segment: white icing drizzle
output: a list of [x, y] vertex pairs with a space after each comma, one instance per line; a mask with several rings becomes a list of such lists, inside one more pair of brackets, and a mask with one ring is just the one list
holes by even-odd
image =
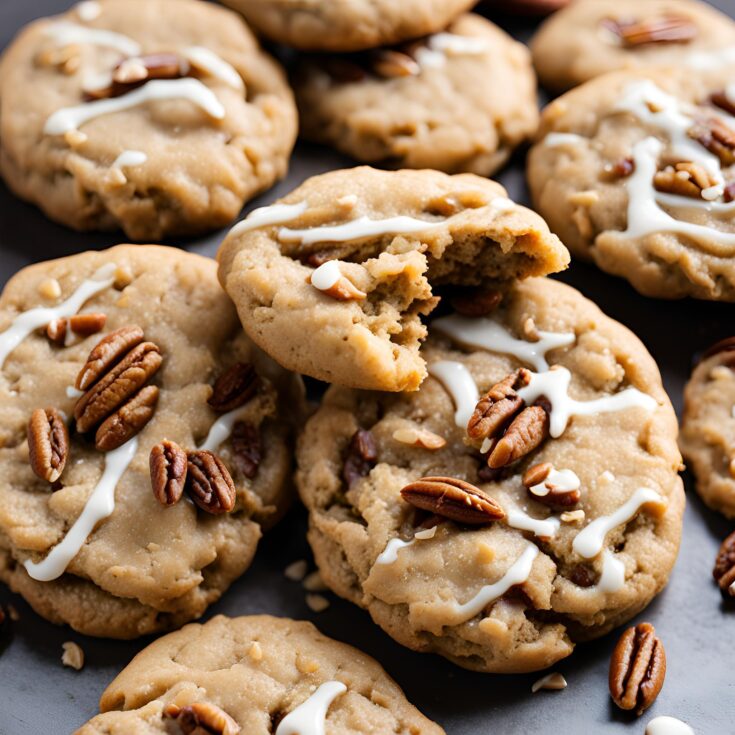
[[604, 593], [613, 593], [619, 591], [625, 584], [625, 566], [622, 561], [616, 558], [614, 553], [605, 549], [603, 557], [603, 563], [601, 576], [597, 584], [594, 588], [589, 588]]
[[244, 92], [245, 86], [241, 76], [233, 66], [209, 49], [201, 46], [193, 46], [182, 49], [181, 54], [191, 62], [196, 67], [203, 70], [210, 75], [219, 79], [235, 89]]
[[117, 266], [113, 263], [108, 263], [97, 270], [90, 279], [84, 280], [74, 292], [64, 301], [56, 307], [37, 307], [24, 312], [15, 318], [8, 329], [0, 333], [0, 369], [10, 353], [29, 335], [38, 328], [46, 326], [50, 322], [59, 318], [69, 317], [76, 314], [88, 299], [109, 287], [114, 283], [114, 276]]
[[657, 202], [666, 206], [679, 207], [692, 207], [712, 212], [722, 212], [727, 213], [735, 210], [735, 201], [727, 202], [709, 201], [708, 199], [688, 197], [655, 190], [655, 197]]
[[581, 136], [573, 133], [556, 132], [552, 132], [547, 134], [543, 140], [543, 145], [547, 147], [555, 147], [569, 145], [577, 145], [586, 139]]
[[550, 418], [550, 435], [555, 438], [560, 437], [566, 428], [571, 417], [621, 411], [631, 408], [641, 408], [651, 412], [659, 405], [652, 397], [633, 387], [629, 387], [617, 393], [588, 401], [577, 401], [567, 394], [572, 375], [568, 369], [557, 365], [552, 370], [544, 373], [532, 373], [529, 384], [516, 392], [529, 404], [544, 395], [550, 402], [552, 407]]
[[574, 471], [567, 469], [557, 470], [553, 468], [542, 482], [530, 487], [529, 490], [533, 495], [540, 497], [545, 497], [553, 488], [563, 492], [576, 490], [580, 488], [581, 483], [579, 478]]
[[506, 516], [506, 521], [508, 526], [524, 531], [528, 531], [532, 533], [536, 536], [543, 539], [549, 539], [554, 537], [559, 529], [560, 525], [560, 520], [555, 517], [550, 517], [546, 519], [537, 519], [533, 518], [520, 509], [508, 509]]
[[238, 235], [253, 230], [268, 226], [280, 224], [296, 219], [308, 209], [308, 203], [305, 201], [294, 204], [279, 204], [257, 208], [248, 214], [246, 218], [235, 224], [230, 231], [229, 235]]
[[234, 425], [240, 420], [245, 418], [249, 412], [249, 405], [247, 404], [230, 411], [222, 415], [213, 423], [205, 440], [198, 448], [199, 450], [215, 452], [231, 435]]
[[501, 579], [492, 584], [483, 586], [478, 593], [468, 601], [462, 604], [454, 603], [454, 612], [464, 620], [470, 619], [481, 612], [484, 608], [504, 594], [515, 585], [521, 584], [527, 580], [531, 572], [533, 563], [539, 552], [535, 545], [530, 543]]
[[731, 46], [711, 51], [698, 51], [689, 53], [684, 57], [683, 62], [692, 68], [703, 71], [714, 70], [735, 64], [735, 46]]
[[455, 406], [455, 421], [457, 426], [465, 429], [479, 400], [479, 392], [476, 384], [471, 374], [463, 364], [455, 361], [438, 361], [428, 365], [428, 372], [442, 383], [444, 387], [451, 396]]
[[544, 356], [548, 351], [573, 344], [576, 338], [573, 333], [558, 333], [542, 331], [538, 332], [540, 339], [535, 342], [517, 339], [501, 325], [495, 321], [484, 317], [478, 318], [466, 317], [456, 313], [433, 321], [432, 328], [436, 329], [460, 344], [493, 352], [512, 355], [519, 360], [532, 366], [539, 372], [549, 370], [549, 365]]
[[390, 540], [383, 551], [377, 558], [375, 564], [384, 565], [389, 565], [394, 563], [397, 559], [398, 552], [402, 549], [413, 545], [418, 540], [423, 540], [433, 538], [436, 532], [436, 526], [415, 533], [413, 539], [408, 541], [404, 541], [399, 538], [394, 538]]
[[68, 21], [58, 21], [50, 24], [44, 29], [45, 34], [51, 38], [57, 46], [65, 46], [73, 44], [87, 44], [107, 47], [118, 51], [125, 56], [138, 56], [141, 52], [141, 47], [136, 41], [122, 34], [107, 30], [88, 27]]
[[324, 263], [314, 270], [310, 278], [311, 285], [320, 290], [325, 291], [333, 287], [339, 281], [342, 276], [339, 266], [339, 261], [335, 260], [331, 260]]
[[330, 705], [337, 697], [347, 691], [347, 687], [340, 681], [330, 681], [321, 684], [311, 696], [282, 719], [276, 730], [274, 735], [324, 735], [326, 715]]
[[584, 558], [590, 559], [596, 557], [601, 551], [607, 534], [618, 526], [628, 522], [638, 513], [643, 505], [649, 503], [665, 504], [664, 499], [660, 494], [649, 488], [641, 487], [622, 505], [610, 515], [600, 516], [592, 521], [574, 538], [572, 547], [574, 551]]
[[435, 68], [441, 68], [445, 65], [447, 57], [466, 55], [481, 55], [487, 53], [490, 49], [490, 44], [483, 38], [467, 36], [445, 32], [430, 35], [426, 40], [426, 44], [417, 48], [414, 55], [416, 61], [422, 69]]
[[68, 398], [77, 398], [81, 397], [84, 393], [83, 391], [79, 390], [73, 386], [67, 386], [65, 391]]
[[76, 129], [93, 118], [126, 110], [153, 101], [176, 99], [186, 99], [199, 107], [214, 119], [222, 119], [225, 115], [225, 109], [211, 90], [195, 78], [183, 78], [172, 80], [153, 80], [130, 92], [115, 98], [96, 100], [79, 105], [57, 110], [46, 121], [43, 132], [48, 135], [60, 135], [70, 130]]
[[134, 437], [118, 448], [105, 454], [105, 468], [102, 476], [86, 502], [82, 512], [60, 543], [53, 547], [43, 561], [37, 563], [26, 559], [24, 566], [33, 579], [44, 582], [53, 580], [61, 576], [99, 522], [112, 514], [115, 506], [115, 488], [135, 455], [138, 445], [138, 437]]
[[670, 716], [659, 716], [650, 721], [647, 726], [645, 731], [645, 735], [695, 735], [694, 730], [687, 724], [680, 720]]
[[121, 168], [131, 166], [138, 166], [144, 164], [147, 160], [147, 156], [144, 152], [135, 150], [125, 150], [115, 160], [112, 165], [112, 168]]
[[99, 3], [94, 0], [82, 0], [82, 2], [78, 2], [75, 6], [77, 14], [82, 21], [91, 21], [97, 18], [101, 13], [101, 7]]

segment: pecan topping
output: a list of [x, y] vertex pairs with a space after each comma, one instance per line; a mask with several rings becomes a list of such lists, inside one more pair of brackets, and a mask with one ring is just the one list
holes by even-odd
[[68, 318], [58, 318], [52, 321], [47, 325], [46, 330], [47, 337], [56, 344], [61, 346], [65, 344], [68, 332], [83, 338], [96, 333], [102, 330], [106, 322], [106, 314], [100, 313], [92, 313], [88, 314], [78, 314]]
[[723, 542], [718, 553], [713, 571], [713, 576], [723, 593], [730, 596], [735, 596], [735, 532], [732, 532]]
[[698, 30], [696, 25], [686, 18], [671, 16], [661, 16], [663, 17], [640, 21], [623, 21], [612, 19], [604, 19], [601, 24], [616, 35], [625, 46], [632, 47], [653, 43], [682, 43], [690, 41], [696, 37]]
[[114, 413], [104, 420], [97, 430], [95, 438], [95, 446], [97, 450], [106, 452], [116, 449], [141, 431], [153, 416], [159, 395], [159, 389], [155, 386], [145, 386]]
[[735, 103], [727, 93], [725, 90], [721, 90], [710, 95], [710, 102], [725, 111], [730, 115], [735, 116]]
[[459, 479], [443, 477], [425, 477], [404, 487], [401, 491], [402, 498], [411, 505], [462, 524], [471, 525], [487, 524], [505, 518], [505, 513], [497, 501], [475, 486]]
[[[526, 470], [522, 478], [522, 483], [529, 492], [532, 498], [537, 501], [556, 509], [565, 509], [575, 506], [581, 498], [581, 494], [579, 488], [570, 488], [557, 485], [548, 478], [554, 466], [547, 462], [535, 465]], [[537, 489], [540, 484], [543, 488]]]
[[248, 478], [253, 479], [256, 474], [262, 458], [262, 447], [259, 428], [248, 422], [240, 421], [235, 423], [233, 428], [231, 442], [234, 455], [234, 462], [240, 472]]
[[508, 376], [492, 387], [479, 401], [467, 425], [467, 434], [471, 439], [480, 440], [493, 436], [506, 424], [507, 424], [524, 404], [523, 400], [517, 395], [516, 390], [527, 385], [530, 379], [530, 372], [522, 368]]
[[85, 364], [78, 375], [75, 386], [80, 390], [85, 390], [98, 380], [126, 355], [131, 349], [142, 342], [144, 338], [143, 330], [137, 326], [125, 326], [107, 335], [96, 345], [90, 353]]
[[717, 183], [707, 172], [703, 167], [698, 164], [690, 162], [681, 162], [672, 166], [668, 166], [656, 173], [653, 180], [655, 188], [660, 191], [700, 199], [704, 190], [716, 185]]
[[208, 400], [208, 404], [217, 412], [228, 412], [244, 405], [254, 396], [259, 386], [259, 378], [253, 365], [249, 363], [237, 362], [215, 380], [212, 394]]
[[235, 508], [236, 492], [234, 483], [227, 468], [218, 456], [208, 450], [199, 450], [188, 453], [187, 458], [188, 462], [186, 487], [192, 499], [201, 509], [213, 514], [219, 514], [231, 512]]
[[412, 76], [420, 75], [421, 68], [412, 56], [397, 50], [387, 49], [379, 49], [370, 53], [370, 61], [373, 72], [378, 76], [385, 78], [390, 78]]
[[373, 435], [369, 430], [358, 429], [352, 437], [349, 444], [343, 468], [342, 476], [348, 487], [361, 478], [367, 476], [376, 463], [377, 457], [377, 445]]
[[723, 200], [727, 203], [735, 201], [735, 180], [726, 185], [723, 194]]
[[174, 704], [167, 705], [162, 712], [165, 718], [175, 719], [183, 735], [237, 735], [241, 732], [241, 728], [232, 717], [219, 707], [213, 704], [205, 702], [197, 702], [181, 708]]
[[393, 438], [402, 443], [434, 451], [443, 448], [447, 443], [444, 438], [426, 429], [418, 427], [407, 427], [393, 431]]
[[151, 448], [149, 463], [152, 490], [155, 497], [163, 506], [172, 506], [179, 501], [183, 493], [187, 475], [188, 463], [187, 454], [179, 445], [172, 441], [165, 440]]
[[42, 479], [50, 483], [54, 483], [61, 477], [69, 452], [69, 437], [67, 427], [60, 413], [54, 408], [33, 410], [28, 426], [28, 440], [30, 465], [34, 473]]
[[498, 307], [502, 300], [502, 292], [491, 289], [474, 288], [476, 289], [465, 289], [463, 293], [459, 294], [452, 298], [450, 303], [455, 311], [464, 316], [475, 317], [485, 316], [493, 311]]
[[534, 405], [523, 409], [512, 422], [502, 437], [497, 441], [488, 457], [488, 467], [497, 468], [510, 464], [527, 455], [539, 446], [549, 436], [549, 410], [543, 405]]
[[153, 79], [175, 79], [188, 76], [190, 72], [190, 64], [186, 59], [173, 53], [158, 53], [135, 57], [125, 58], [116, 65], [113, 71], [111, 84], [103, 88], [85, 90], [86, 96], [91, 99], [99, 99], [120, 96], [127, 93]]
[[735, 163], [735, 131], [718, 118], [710, 118], [699, 121], [688, 131], [688, 135], [697, 141], [711, 152], [719, 157], [722, 163], [729, 166]]
[[660, 639], [656, 636], [654, 627], [649, 623], [642, 623], [626, 630], [618, 641], [612, 655], [609, 674], [609, 686], [612, 699], [619, 708], [626, 710], [635, 710], [638, 716], [653, 703], [662, 688], [666, 671], [666, 660], [664, 648]]

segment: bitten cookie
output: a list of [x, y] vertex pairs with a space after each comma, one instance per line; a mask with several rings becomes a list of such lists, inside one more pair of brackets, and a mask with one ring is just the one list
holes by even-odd
[[214, 261], [171, 248], [126, 245], [29, 266], [10, 280], [0, 298], [0, 576], [45, 618], [91, 635], [128, 638], [175, 627], [201, 615], [250, 564], [263, 529], [275, 523], [290, 500], [291, 451], [289, 426], [281, 416], [297, 416], [300, 409], [299, 383], [262, 354], [242, 333], [234, 308], [217, 281]]
[[255, 29], [272, 40], [301, 50], [342, 52], [363, 50], [419, 37], [440, 31], [459, 15], [476, 4], [477, 0], [363, 0], [357, 2], [350, 0], [223, 0], [225, 4], [240, 12]]
[[534, 205], [575, 256], [592, 260], [603, 270], [626, 278], [644, 295], [665, 298], [693, 297], [726, 301], [735, 301], [735, 121], [735, 95], [721, 74], [696, 75], [672, 69], [644, 72], [617, 72], [597, 78], [555, 100], [544, 110], [537, 142], [528, 158], [528, 178]]
[[360, 161], [396, 167], [433, 168], [451, 173], [470, 172], [488, 176], [506, 162], [514, 148], [534, 133], [538, 124], [535, 77], [527, 48], [479, 15], [467, 14], [457, 19], [445, 31], [397, 47], [376, 49], [353, 55], [315, 57], [299, 66], [295, 87], [300, 112], [301, 134], [315, 141], [329, 144]]
[[412, 394], [361, 393], [333, 386], [300, 437], [297, 452], [299, 492], [310, 513], [309, 539], [324, 582], [337, 594], [367, 609], [375, 622], [401, 644], [418, 651], [439, 653], [465, 668], [498, 673], [523, 672], [546, 668], [571, 653], [576, 642], [600, 636], [639, 613], [666, 584], [679, 547], [684, 501], [676, 442], [677, 422], [654, 361], [637, 338], [570, 287], [548, 279], [531, 279], [505, 288], [495, 299], [459, 301], [462, 312], [434, 319], [425, 351], [430, 377]]
[[382, 171], [362, 167], [314, 176], [275, 205], [255, 211], [233, 228], [218, 253], [220, 281], [235, 303], [244, 327], [249, 336], [283, 367], [324, 380], [351, 387], [392, 391], [415, 390], [427, 374], [419, 349], [427, 331], [419, 317], [432, 311], [438, 301], [431, 288], [448, 284], [467, 287], [562, 270], [568, 263], [568, 253], [538, 215], [510, 201], [499, 184], [470, 174], [450, 176], [434, 171]]
[[546, 21], [531, 42], [534, 64], [542, 84], [552, 90], [562, 91], [607, 72], [656, 65], [684, 66], [692, 70], [731, 66], [735, 59], [735, 21], [706, 3], [692, 0], [575, 0], [568, 7], [559, 11]]
[[278, 65], [260, 49], [251, 33], [235, 14], [211, 4], [189, 0], [95, 0], [79, 4], [62, 16], [35, 21], [20, 33], [3, 56], [0, 71], [0, 170], [8, 186], [19, 196], [38, 205], [51, 218], [76, 229], [122, 230], [133, 240], [153, 241], [174, 235], [191, 235], [227, 225], [239, 213], [243, 203], [284, 176], [296, 134], [297, 118], [291, 92]]
[[78, 730], [76, 735], [99, 735], [116, 732], [169, 733], [179, 725], [183, 732], [215, 732], [224, 735], [256, 735], [328, 732], [332, 735], [355, 735], [381, 732], [402, 735], [443, 735], [444, 731], [410, 704], [400, 688], [375, 660], [355, 648], [322, 635], [311, 623], [262, 615], [230, 618], [219, 615], [203, 625], [191, 624], [154, 642], [137, 655], [106, 689], [100, 700], [101, 713]]
[[731, 338], [720, 341], [709, 349], [694, 370], [685, 388], [680, 440], [681, 450], [695, 476], [697, 491], [707, 505], [730, 518], [735, 517], [735, 340]]

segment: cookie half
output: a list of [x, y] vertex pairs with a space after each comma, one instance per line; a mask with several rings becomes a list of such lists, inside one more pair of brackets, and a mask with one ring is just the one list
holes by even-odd
[[201, 732], [244, 733], [325, 732], [336, 735], [383, 732], [411, 735], [415, 734], [440, 735], [445, 732], [408, 702], [400, 688], [375, 660], [354, 648], [324, 636], [310, 623], [261, 615], [235, 618], [217, 616], [203, 625], [191, 624], [154, 642], [137, 655], [106, 689], [100, 700], [101, 713], [77, 731], [78, 735], [90, 735], [114, 732], [170, 733], [176, 724], [202, 728]]
[[499, 307], [487, 317], [452, 314], [434, 319], [425, 351], [430, 377], [411, 394], [363, 393], [333, 386], [300, 437], [297, 452], [299, 490], [310, 514], [309, 540], [324, 582], [337, 594], [368, 610], [374, 621], [401, 644], [418, 651], [439, 653], [465, 668], [502, 674], [543, 669], [572, 653], [575, 642], [600, 636], [633, 617], [665, 586], [678, 551], [684, 506], [676, 419], [653, 360], [637, 338], [570, 287], [548, 279], [531, 279], [504, 289]]
[[470, 174], [450, 176], [429, 170], [388, 172], [362, 167], [314, 176], [273, 206], [257, 210], [233, 228], [218, 253], [220, 281], [237, 306], [245, 331], [266, 353], [288, 369], [345, 386], [393, 391], [415, 390], [427, 374], [419, 349], [427, 331], [419, 318], [434, 309], [437, 299], [431, 288], [444, 285], [470, 287], [561, 270], [568, 262], [567, 251], [538, 215], [510, 201], [499, 184]]
[[[284, 417], [300, 413], [299, 384], [267, 358], [243, 335], [233, 306], [217, 282], [215, 261], [174, 249], [151, 246], [120, 246], [29, 266], [11, 279], [0, 298], [0, 477], [0, 578], [21, 595], [44, 617], [90, 635], [129, 638], [181, 625], [203, 613], [249, 566], [263, 529], [272, 525], [286, 509], [291, 495], [291, 429]], [[153, 497], [150, 461], [151, 449], [165, 440], [177, 443], [185, 454], [207, 449], [220, 459], [201, 466], [189, 455], [186, 487], [179, 499]], [[246, 368], [247, 381], [222, 383], [213, 394], [213, 385], [238, 366]], [[181, 468], [170, 477], [172, 488]]]
[[211, 4], [185, 0], [98, 0], [77, 5], [64, 15], [35, 21], [23, 30], [5, 52], [0, 71], [1, 136], [0, 170], [8, 186], [19, 196], [38, 205], [51, 218], [78, 230], [123, 230], [131, 239], [151, 242], [173, 235], [190, 235], [225, 226], [235, 218], [243, 203], [284, 176], [296, 135], [297, 117], [292, 96], [279, 66], [260, 49], [253, 35], [235, 14]]
[[294, 83], [300, 112], [301, 134], [311, 140], [329, 144], [359, 161], [397, 167], [438, 169], [449, 173], [468, 172], [489, 176], [507, 161], [513, 149], [534, 133], [538, 124], [535, 77], [527, 48], [479, 15], [465, 14], [439, 33], [397, 47], [374, 49], [359, 54], [314, 57], [300, 66]]

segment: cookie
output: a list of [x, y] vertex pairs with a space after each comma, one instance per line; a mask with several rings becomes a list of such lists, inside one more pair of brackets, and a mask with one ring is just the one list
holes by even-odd
[[401, 42], [440, 31], [459, 15], [476, 4], [476, 0], [402, 0], [398, 3], [391, 0], [368, 0], [357, 2], [342, 0], [225, 0], [224, 4], [240, 12], [251, 26], [271, 40], [301, 50], [343, 52], [363, 50]]
[[626, 278], [641, 294], [661, 298], [678, 298], [686, 296], [723, 301], [735, 300], [735, 128], [731, 114], [735, 109], [735, 99], [720, 74], [695, 75], [672, 69], [646, 72], [616, 72], [591, 81], [557, 99], [544, 110], [538, 140], [528, 156], [528, 179], [534, 205], [574, 255], [593, 261], [604, 271]]
[[[296, 416], [300, 410], [298, 384], [258, 350], [241, 331], [234, 308], [218, 284], [213, 260], [170, 248], [126, 245], [29, 266], [12, 278], [0, 298], [0, 560], [0, 578], [45, 617], [90, 635], [129, 638], [174, 627], [199, 616], [248, 568], [262, 533], [285, 511], [291, 496], [291, 428], [282, 416]], [[180, 499], [153, 496], [151, 448], [166, 440], [177, 443], [184, 454], [186, 492]], [[172, 493], [183, 469], [169, 453]], [[218, 380], [239, 368], [248, 380]]]
[[639, 613], [665, 585], [678, 551], [684, 507], [676, 419], [656, 365], [639, 340], [573, 289], [550, 279], [530, 279], [504, 288], [497, 309], [482, 317], [451, 313], [433, 320], [424, 352], [431, 374], [417, 393], [362, 393], [333, 386], [299, 438], [297, 485], [309, 513], [309, 540], [323, 579], [334, 592], [368, 610], [374, 621], [398, 642], [414, 650], [439, 653], [464, 668], [506, 674], [544, 669], [570, 654], [576, 642], [600, 636]]
[[420, 319], [437, 305], [433, 287], [453, 285], [466, 288], [564, 269], [569, 259], [564, 247], [536, 214], [510, 201], [500, 184], [469, 174], [450, 176], [434, 171], [383, 171], [361, 167], [314, 176], [273, 206], [260, 209], [234, 227], [218, 252], [220, 281], [236, 305], [246, 332], [271, 357], [288, 369], [345, 386], [392, 391], [415, 390], [427, 374], [419, 349], [427, 331]]
[[117, 732], [170, 733], [176, 722], [188, 733], [198, 724], [205, 731], [226, 735], [266, 733], [328, 732], [332, 735], [352, 735], [382, 732], [404, 735], [441, 735], [444, 731], [409, 703], [399, 687], [375, 660], [355, 648], [322, 635], [311, 623], [263, 615], [231, 618], [220, 615], [203, 624], [191, 624], [154, 642], [137, 655], [106, 689], [100, 700], [101, 713], [77, 731], [77, 735], [89, 735]]
[[284, 176], [296, 135], [297, 117], [292, 95], [279, 66], [259, 48], [252, 34], [233, 12], [193, 0], [95, 0], [77, 5], [64, 15], [35, 21], [22, 31], [5, 52], [0, 69], [0, 172], [15, 194], [38, 205], [47, 216], [77, 230], [123, 230], [131, 240], [154, 241], [173, 235], [192, 235], [228, 225], [237, 215], [243, 203]]
[[735, 59], [735, 21], [703, 1], [687, 0], [573, 0], [568, 6], [555, 14], [544, 23], [531, 42], [534, 64], [542, 84], [550, 90], [563, 91], [607, 72], [659, 65], [681, 65], [691, 69], [706, 68], [720, 64], [728, 67]]
[[680, 447], [689, 467], [696, 479], [696, 490], [709, 507], [722, 513], [729, 518], [735, 518], [735, 340], [730, 338], [721, 341], [708, 350], [693, 371], [684, 391], [684, 409], [681, 426]]

